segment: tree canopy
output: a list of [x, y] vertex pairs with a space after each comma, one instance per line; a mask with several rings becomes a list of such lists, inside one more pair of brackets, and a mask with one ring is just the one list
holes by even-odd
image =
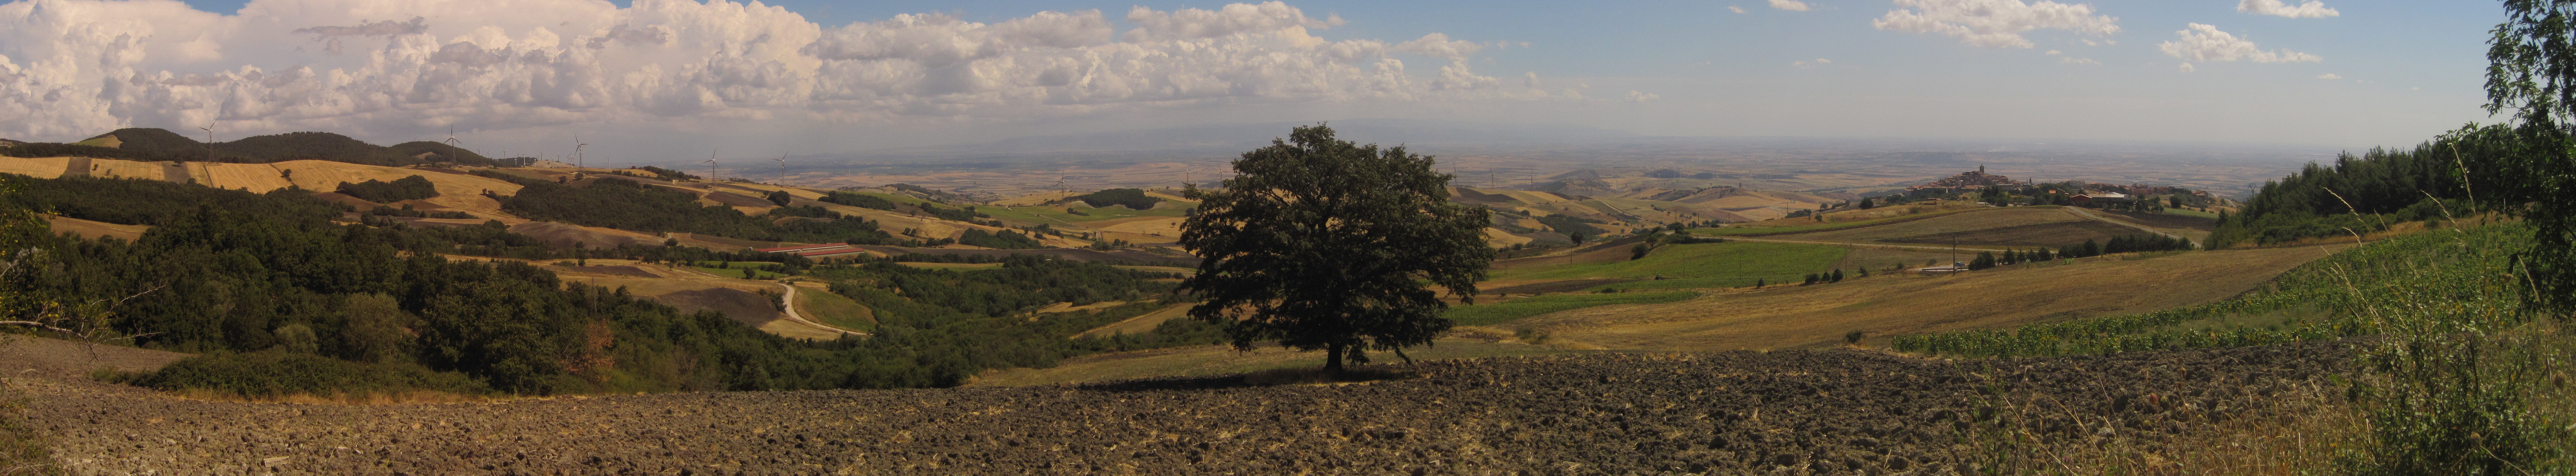
[[1327, 371], [1341, 371], [1345, 360], [1367, 363], [1366, 350], [1391, 350], [1425, 344], [1452, 325], [1440, 316], [1447, 306], [1430, 286], [1437, 285], [1469, 302], [1494, 253], [1484, 243], [1485, 210], [1448, 203], [1449, 176], [1433, 170], [1434, 157], [1413, 154], [1401, 146], [1385, 148], [1336, 139], [1328, 125], [1295, 127], [1288, 139], [1245, 153], [1231, 164], [1238, 175], [1223, 181], [1221, 190], [1185, 189], [1189, 197], [1203, 202], [1184, 223], [1179, 243], [1203, 259], [1199, 273], [1181, 286], [1207, 300], [1189, 312], [1193, 318], [1226, 324], [1235, 347], [1248, 349], [1258, 342], [1275, 339], [1286, 348], [1327, 351]]

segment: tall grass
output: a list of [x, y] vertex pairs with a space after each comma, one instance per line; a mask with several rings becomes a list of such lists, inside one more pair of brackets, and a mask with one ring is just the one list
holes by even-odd
[[[2571, 364], [2576, 364], [2576, 343], [2565, 333], [2563, 319], [2534, 304], [2529, 279], [2518, 258], [2534, 243], [2530, 227], [2509, 224], [2418, 233], [2345, 250], [2287, 273], [2261, 289], [2230, 301], [2153, 313], [2022, 327], [2004, 331], [1978, 331], [1897, 337], [1893, 342], [1900, 351], [1969, 357], [2089, 354], [2163, 349], [2236, 346], [2369, 336], [2356, 342], [2359, 373], [2350, 374], [2341, 408], [2320, 411], [2355, 415], [2353, 444], [2306, 449], [2279, 457], [2312, 462], [2300, 471], [2359, 475], [2500, 475], [2567, 474], [2576, 469], [2569, 459], [2576, 454], [2576, 389], [2568, 388]], [[2260, 327], [2194, 328], [2190, 324], [2268, 313], [2290, 313], [2292, 319]]]

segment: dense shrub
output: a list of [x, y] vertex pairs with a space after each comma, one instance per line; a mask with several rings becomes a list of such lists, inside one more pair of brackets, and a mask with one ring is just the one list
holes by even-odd
[[357, 183], [341, 182], [335, 192], [378, 203], [388, 203], [437, 197], [440, 194], [432, 182], [419, 175], [413, 175], [391, 182], [385, 182], [372, 179]]
[[1081, 196], [1076, 198], [1094, 208], [1104, 208], [1110, 206], [1123, 206], [1135, 210], [1145, 210], [1150, 209], [1159, 204], [1160, 200], [1146, 195], [1141, 189], [1131, 188], [1116, 188], [1103, 190]]
[[156, 371], [132, 375], [123, 379], [126, 383], [163, 390], [197, 389], [214, 390], [249, 397], [268, 397], [296, 394], [328, 395], [336, 393], [359, 394], [386, 394], [413, 391], [431, 391], [464, 394], [488, 394], [491, 389], [472, 377], [456, 372], [439, 372], [411, 363], [366, 363], [280, 350], [246, 353], [210, 353], [174, 362]]

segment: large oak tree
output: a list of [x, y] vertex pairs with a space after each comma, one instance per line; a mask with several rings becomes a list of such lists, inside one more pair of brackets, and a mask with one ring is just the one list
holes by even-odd
[[1449, 203], [1447, 186], [1452, 177], [1433, 170], [1434, 157], [1410, 153], [1403, 147], [1362, 146], [1335, 138], [1333, 130], [1322, 125], [1296, 127], [1287, 139], [1244, 154], [1232, 164], [1237, 174], [1212, 191], [1190, 186], [1186, 194], [1202, 202], [1184, 224], [1179, 243], [1203, 258], [1199, 273], [1182, 284], [1207, 300], [1190, 311], [1191, 317], [1225, 324], [1238, 349], [1271, 339], [1293, 349], [1327, 351], [1327, 371], [1340, 372], [1346, 360], [1366, 364], [1368, 350], [1400, 351], [1403, 347], [1427, 344], [1452, 324], [1440, 316], [1447, 306], [1433, 287], [1443, 288], [1469, 302], [1494, 255], [1484, 242], [1486, 210]]

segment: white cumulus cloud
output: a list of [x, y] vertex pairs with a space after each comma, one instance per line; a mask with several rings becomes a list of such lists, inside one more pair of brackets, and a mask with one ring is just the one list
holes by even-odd
[[1805, 68], [1824, 65], [1832, 63], [1831, 59], [1818, 58], [1811, 61], [1803, 60], [1793, 61], [1792, 66], [1795, 67]]
[[1739, 6], [1728, 6], [1727, 9], [1732, 12], [1738, 14], [1744, 14], [1748, 13], [1748, 11]]
[[2097, 36], [2107, 36], [2118, 32], [2117, 18], [2095, 13], [2089, 4], [2067, 4], [2048, 1], [2025, 3], [2019, 0], [1894, 0], [1903, 9], [1893, 10], [1872, 22], [1873, 27], [1882, 30], [1950, 36], [1972, 46], [2000, 48], [2030, 48], [2036, 46], [2021, 34], [2026, 32], [2046, 29], [2065, 30]]
[[[444, 129], [494, 129], [654, 118], [779, 119], [856, 123], [912, 118], [1004, 119], [1230, 101], [1323, 102], [1566, 97], [1524, 88], [1502, 88], [1500, 80], [1474, 72], [1465, 60], [1487, 46], [1436, 34], [1398, 43], [1372, 39], [1326, 40], [1311, 32], [1343, 24], [1338, 16], [1318, 19], [1280, 1], [1164, 11], [1138, 7], [1126, 12], [1123, 32], [1100, 11], [1044, 12], [988, 24], [941, 14], [900, 15], [881, 21], [825, 27], [780, 7], [726, 1], [636, 0], [628, 7], [592, 0], [252, 0], [236, 14], [204, 13], [173, 0], [22, 0], [0, 5], [0, 137], [66, 141], [120, 127], [190, 127], [216, 121], [232, 131], [328, 130], [364, 136]], [[1450, 60], [1435, 71], [1412, 72], [1395, 52]]]
[[1775, 9], [1791, 11], [1809, 11], [1811, 7], [1804, 2], [1797, 0], [1769, 0], [1769, 6]]
[[1644, 103], [1654, 101], [1660, 99], [1659, 95], [1648, 93], [1644, 93], [1636, 90], [1632, 90], [1627, 93], [1627, 101], [1634, 103]]
[[2195, 71], [2196, 67], [2190, 63], [2181, 63], [2178, 68], [2179, 72], [2184, 73], [2190, 73]]
[[2060, 64], [2090, 65], [2099, 65], [2099, 61], [2088, 58], [2068, 57], [2060, 57]]
[[2177, 31], [2178, 40], [2159, 43], [2159, 49], [2169, 55], [2191, 62], [2224, 62], [2244, 60], [2260, 63], [2299, 62], [2317, 62], [2323, 59], [2316, 55], [2286, 50], [2262, 50], [2253, 42], [2219, 30], [2215, 26], [2195, 23], [2189, 23], [2186, 30]]
[[2282, 0], [2241, 0], [2237, 9], [2241, 12], [2260, 15], [2268, 15], [2292, 18], [2322, 18], [2339, 16], [2339, 11], [2326, 7], [2321, 0], [2308, 0], [2296, 6], [2290, 6]]
[[2317, 76], [2318, 79], [2329, 80], [2338, 80], [2343, 78], [2337, 74], [2329, 73]]

